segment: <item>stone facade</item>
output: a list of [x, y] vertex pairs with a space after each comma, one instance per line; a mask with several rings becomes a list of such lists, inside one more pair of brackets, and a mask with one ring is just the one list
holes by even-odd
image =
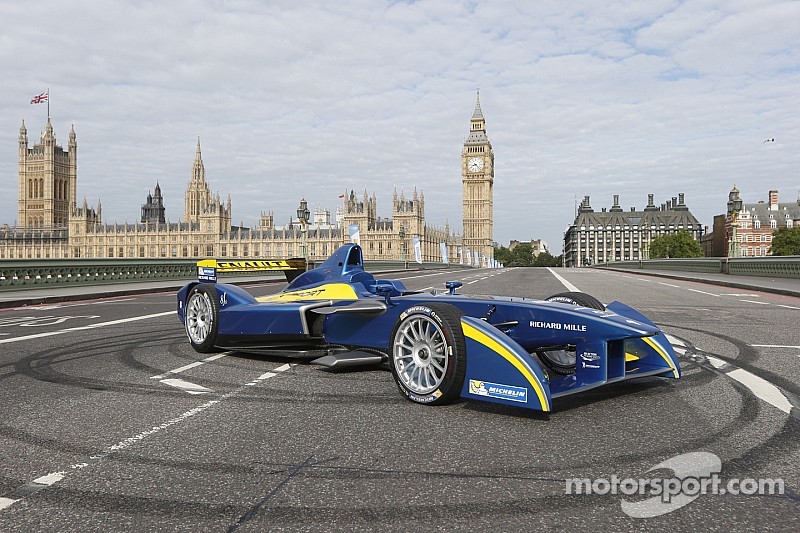
[[[67, 151], [56, 144], [50, 118], [40, 144], [28, 149], [27, 132], [23, 121], [19, 139], [19, 224], [0, 228], [0, 258], [104, 258], [301, 257], [304, 235], [299, 221], [292, 219], [286, 227], [275, 227], [272, 213], [262, 213], [257, 227], [231, 226], [231, 195], [223, 203], [218, 192], [212, 195], [203, 164], [199, 138], [190, 177], [184, 197], [184, 211], [180, 223], [166, 221], [164, 200], [158, 183], [155, 196], [148, 195], [139, 224], [103, 224], [102, 209], [99, 199], [96, 207], [88, 205], [85, 197], [81, 206], [76, 203], [77, 179], [77, 143], [74, 128], [70, 131]], [[424, 193], [415, 189], [409, 198], [395, 190], [392, 202], [392, 218], [379, 218], [375, 193], [358, 198], [353, 191], [346, 195], [335, 221], [330, 221], [330, 212], [317, 209], [306, 227], [305, 240], [309, 259], [318, 261], [326, 258], [339, 246], [350, 240], [347, 229], [350, 224], [359, 225], [360, 241], [366, 260], [393, 259], [414, 261], [413, 236], [420, 238], [423, 261], [441, 262], [440, 243], [445, 242], [449, 261], [458, 262], [462, 237], [449, 228], [426, 225]], [[471, 121], [470, 133], [462, 152], [462, 176], [464, 184], [464, 230], [471, 238], [463, 246], [492, 258], [492, 194], [494, 155], [486, 134], [479, 100]], [[473, 158], [481, 159], [481, 170], [470, 170], [468, 166]]]
[[688, 231], [695, 240], [700, 240], [704, 231], [703, 227], [685, 205], [683, 193], [658, 207], [654, 203], [654, 195], [648, 195], [648, 205], [640, 212], [634, 207], [625, 212], [619, 204], [619, 195], [614, 195], [613, 206], [608, 210], [603, 207], [601, 212], [596, 212], [591, 208], [588, 195], [581, 203], [575, 220], [565, 233], [564, 242], [564, 264], [568, 267], [588, 266], [599, 263], [615, 261], [647, 259], [647, 251], [651, 242], [656, 236], [676, 233], [682, 230]]
[[[770, 253], [773, 233], [779, 228], [784, 227], [792, 228], [800, 223], [800, 194], [795, 202], [778, 202], [778, 190], [769, 190], [767, 202], [762, 201], [755, 203], [742, 203], [742, 210], [736, 213], [737, 228], [736, 238], [740, 243], [739, 251], [742, 257], [763, 257]], [[733, 236], [733, 213], [728, 213], [725, 217], [724, 235], [725, 239], [724, 255], [728, 255], [731, 240]], [[739, 199], [739, 190], [734, 186], [728, 197]], [[714, 232], [718, 231], [715, 223]]]
[[49, 116], [45, 131], [42, 135], [39, 143], [29, 149], [26, 126], [23, 120], [20, 130], [19, 137], [18, 156], [19, 160], [18, 211], [17, 226], [24, 229], [66, 227], [70, 213], [76, 206], [77, 166], [77, 144], [74, 128], [70, 131], [67, 151], [57, 144]]
[[470, 124], [470, 131], [464, 143], [462, 151], [463, 217], [463, 246], [472, 252], [476, 251], [489, 258], [493, 258], [493, 194], [494, 172], [494, 151], [486, 133], [485, 121], [478, 96]]

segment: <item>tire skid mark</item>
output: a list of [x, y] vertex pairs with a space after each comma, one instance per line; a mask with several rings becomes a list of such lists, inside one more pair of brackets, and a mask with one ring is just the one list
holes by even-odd
[[[92, 454], [83, 462], [70, 464], [66, 469], [52, 472], [14, 489], [0, 497], [0, 510], [7, 508], [18, 502], [27, 496], [50, 486], [62, 480], [70, 472], [93, 466], [109, 457], [129, 448], [137, 445], [142, 441], [153, 435], [160, 433], [190, 418], [198, 415], [227, 399], [236, 395], [248, 388], [248, 384], [244, 384], [233, 390], [214, 399], [209, 400], [166, 421], [122, 440], [98, 452]], [[275, 369], [276, 372], [284, 372], [292, 368], [287, 364]]]

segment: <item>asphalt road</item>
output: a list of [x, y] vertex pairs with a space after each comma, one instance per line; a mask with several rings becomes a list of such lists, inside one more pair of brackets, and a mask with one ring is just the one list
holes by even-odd
[[[543, 298], [572, 286], [607, 302], [617, 299], [639, 309], [663, 327], [680, 353], [684, 376], [679, 380], [650, 378], [622, 383], [555, 400], [551, 415], [474, 401], [429, 408], [401, 398], [386, 367], [337, 374], [296, 361], [232, 353], [201, 357], [191, 349], [175, 313], [174, 293], [145, 295], [0, 310], [0, 531], [97, 531], [440, 530], [637, 529], [800, 530], [800, 369], [800, 298], [595, 270], [508, 269], [501, 271], [397, 274], [410, 289], [442, 288], [445, 280], [463, 277], [463, 293], [513, 295]], [[722, 481], [770, 478], [783, 480], [784, 495], [705, 494], [657, 517], [634, 518], [626, 504], [644, 499], [624, 494], [566, 494], [566, 479], [651, 478], [680, 456], [701, 452], [720, 458]], [[256, 296], [276, 292], [283, 285], [271, 284], [249, 288]]]

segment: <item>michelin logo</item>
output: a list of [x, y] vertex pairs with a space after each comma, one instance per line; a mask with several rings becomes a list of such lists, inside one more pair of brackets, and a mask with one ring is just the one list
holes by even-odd
[[486, 397], [490, 397], [518, 402], [527, 403], [527, 389], [525, 388], [470, 379], [469, 382], [469, 393], [472, 394]]
[[207, 267], [197, 267], [198, 275], [198, 279], [201, 281], [216, 281], [217, 277], [216, 276], [216, 269]]

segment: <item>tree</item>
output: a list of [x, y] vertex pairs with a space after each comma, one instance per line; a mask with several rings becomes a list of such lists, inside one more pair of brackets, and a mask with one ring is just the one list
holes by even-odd
[[512, 255], [511, 251], [507, 248], [501, 245], [501, 246], [494, 248], [494, 258], [498, 261], [506, 266], [510, 266], [512, 259]]
[[652, 240], [650, 246], [650, 258], [685, 258], [702, 257], [703, 253], [700, 245], [698, 241], [694, 240], [689, 232], [685, 230], [681, 230], [676, 233], [672, 234], [659, 235]]
[[534, 259], [531, 244], [526, 243], [517, 245], [511, 252], [512, 256], [512, 266], [518, 266], [522, 267], [533, 266]]
[[549, 252], [545, 251], [536, 256], [534, 262], [534, 266], [539, 267], [543, 267], [562, 266], [562, 256], [553, 257]]
[[770, 253], [774, 256], [800, 255], [800, 226], [795, 226], [791, 228], [782, 227], [773, 232], [772, 243]]

